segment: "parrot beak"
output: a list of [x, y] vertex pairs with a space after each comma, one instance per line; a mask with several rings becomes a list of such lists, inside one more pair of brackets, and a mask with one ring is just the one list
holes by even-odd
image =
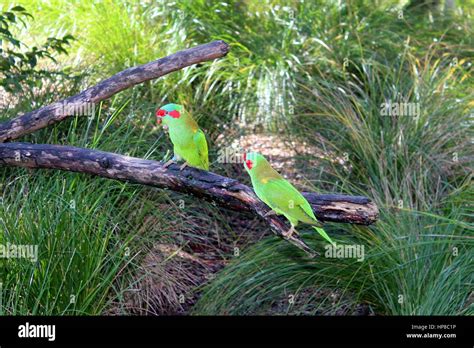
[[159, 126], [162, 122], [162, 118], [161, 117], [157, 117], [157, 123]]

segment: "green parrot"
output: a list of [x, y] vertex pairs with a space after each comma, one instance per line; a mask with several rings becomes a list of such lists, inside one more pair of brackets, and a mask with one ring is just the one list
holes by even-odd
[[312, 225], [315, 230], [325, 239], [330, 243], [334, 244], [333, 242], [324, 230], [316, 225], [320, 226], [309, 203], [299, 191], [290, 183], [286, 180], [274, 169], [271, 166], [264, 156], [258, 153], [251, 152], [244, 154], [244, 167], [250, 176], [255, 193], [262, 201], [272, 209], [267, 215], [274, 214], [283, 215], [289, 220], [291, 227], [284, 235], [287, 239], [295, 232], [295, 228], [299, 221]]
[[170, 139], [174, 147], [174, 157], [164, 165], [167, 167], [176, 161], [184, 159], [185, 163], [180, 168], [181, 171], [188, 165], [201, 169], [208, 170], [209, 166], [208, 151], [207, 141], [205, 135], [191, 115], [185, 111], [181, 105], [171, 103], [163, 106], [156, 111], [157, 123], [159, 124], [163, 123], [163, 127], [169, 130]]

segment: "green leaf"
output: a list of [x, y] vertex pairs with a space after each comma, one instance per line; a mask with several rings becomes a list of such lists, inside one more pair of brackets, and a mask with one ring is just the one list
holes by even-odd
[[23, 7], [18, 5], [14, 7], [9, 10], [12, 11], [23, 12], [27, 10]]

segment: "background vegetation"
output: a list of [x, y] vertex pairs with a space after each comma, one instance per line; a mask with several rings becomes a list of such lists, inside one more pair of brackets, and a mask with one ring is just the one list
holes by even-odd
[[[229, 211], [175, 193], [76, 174], [1, 167], [0, 244], [39, 244], [39, 261], [0, 259], [1, 314], [380, 314], [473, 315], [473, 307], [472, 142], [473, 75], [473, 1], [458, 1], [454, 8], [414, 6], [420, 1], [219, 1], [123, 1], [23, 0], [3, 2], [3, 12], [21, 4], [32, 17], [15, 10], [24, 23], [4, 14], [12, 42], [2, 29], [1, 118], [7, 119], [76, 92], [130, 66], [145, 63], [187, 47], [221, 38], [231, 45], [231, 53], [224, 59], [195, 66], [123, 92], [100, 106], [92, 117], [79, 117], [25, 137], [22, 141], [81, 146], [160, 160], [169, 155], [170, 144], [165, 134], [154, 125], [154, 109], [165, 102], [181, 102], [198, 120], [210, 139], [212, 171], [250, 182], [239, 164], [219, 163], [218, 156], [229, 149], [252, 148], [267, 155], [279, 170], [302, 189], [370, 196], [379, 206], [381, 220], [372, 227], [325, 224], [337, 243], [365, 245], [365, 260], [324, 258], [309, 260], [292, 246], [273, 236], [258, 218]], [[420, 106], [420, 115], [382, 116], [381, 105], [387, 102], [409, 102]], [[324, 252], [322, 240], [303, 228], [304, 239], [313, 247]], [[43, 56], [31, 53], [46, 50]]]

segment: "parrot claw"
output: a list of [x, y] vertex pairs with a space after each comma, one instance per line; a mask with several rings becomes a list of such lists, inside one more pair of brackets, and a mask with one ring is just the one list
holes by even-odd
[[172, 159], [170, 160], [169, 160], [162, 166], [165, 168], [167, 168], [172, 164], [176, 162]]
[[291, 237], [293, 234], [294, 233], [298, 234], [298, 232], [296, 231], [294, 226], [290, 226], [292, 227], [286, 232], [281, 234], [287, 239], [291, 238]]
[[273, 215], [277, 215], [277, 213], [273, 210], [272, 210], [268, 211], [268, 212], [264, 214], [264, 218], [265, 217]]
[[184, 164], [180, 166], [179, 170], [181, 171], [188, 165], [186, 161]]

